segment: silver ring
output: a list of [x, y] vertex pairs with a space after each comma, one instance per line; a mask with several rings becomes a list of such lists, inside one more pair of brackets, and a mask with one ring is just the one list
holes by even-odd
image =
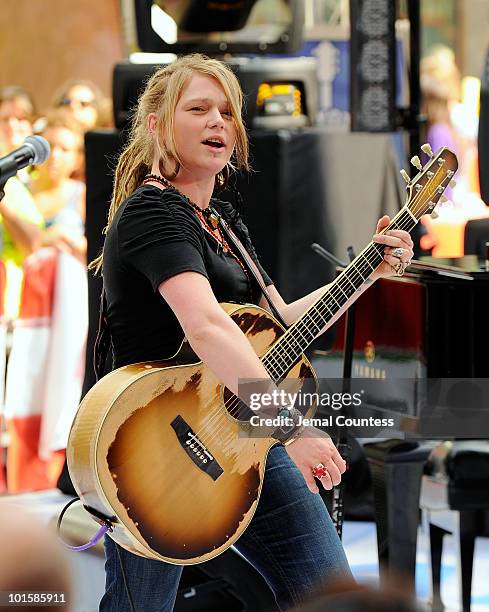
[[402, 256], [404, 252], [404, 249], [399, 247], [397, 247], [392, 251], [392, 255], [400, 259]]
[[403, 276], [403, 275], [407, 266], [407, 264], [401, 261], [394, 267], [394, 271], [395, 270], [397, 276]]

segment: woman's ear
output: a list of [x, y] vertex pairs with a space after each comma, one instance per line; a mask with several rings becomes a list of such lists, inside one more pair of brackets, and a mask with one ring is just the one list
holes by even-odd
[[147, 122], [148, 128], [151, 134], [154, 135], [156, 131], [157, 121], [157, 117], [155, 113], [149, 113]]

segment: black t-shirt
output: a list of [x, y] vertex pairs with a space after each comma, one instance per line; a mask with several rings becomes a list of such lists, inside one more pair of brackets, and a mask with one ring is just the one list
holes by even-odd
[[[234, 257], [220, 247], [216, 239], [204, 229], [194, 210], [178, 192], [171, 188], [162, 190], [155, 186], [146, 185], [140, 187], [119, 207], [108, 231], [105, 242], [103, 272], [107, 303], [108, 322], [112, 340], [115, 367], [143, 361], [157, 360], [171, 357], [177, 350], [183, 338], [183, 332], [173, 312], [157, 290], [161, 282], [181, 272], [190, 271], [200, 273], [208, 279], [218, 302], [259, 303], [261, 291], [249, 272], [245, 273]], [[248, 230], [231, 204], [212, 199], [212, 205], [232, 227], [260, 269], [266, 285], [273, 283], [260, 265], [249, 237]]]

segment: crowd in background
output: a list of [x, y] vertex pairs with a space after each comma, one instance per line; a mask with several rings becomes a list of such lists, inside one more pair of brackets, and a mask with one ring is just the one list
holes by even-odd
[[110, 125], [110, 116], [107, 110], [107, 102], [96, 86], [88, 81], [79, 80], [67, 83], [54, 95], [51, 107], [37, 114], [32, 96], [20, 86], [10, 86], [0, 89], [0, 157], [21, 146], [26, 137], [32, 134], [39, 134], [49, 142], [51, 149], [50, 157], [46, 163], [36, 168], [25, 169], [8, 181], [5, 187], [5, 198], [0, 202], [1, 228], [1, 258], [6, 268], [6, 287], [4, 295], [4, 315], [9, 319], [15, 318], [18, 312], [19, 298], [21, 289], [22, 267], [25, 258], [40, 248], [50, 246], [68, 253], [85, 262], [86, 244], [84, 235], [85, 201], [83, 141], [85, 132], [100, 126]]
[[[85, 186], [84, 133], [92, 129], [111, 126], [111, 104], [93, 83], [83, 80], [73, 80], [63, 85], [54, 95], [50, 107], [38, 112], [30, 92], [16, 85], [0, 88], [0, 158], [22, 145], [26, 137], [36, 134], [47, 139], [51, 150], [48, 160], [42, 165], [23, 169], [6, 182], [0, 206], [0, 491], [16, 492], [54, 485], [62, 463], [69, 424], [79, 400], [83, 377], [84, 349], [87, 327], [85, 209]], [[65, 329], [68, 321], [72, 329]]]

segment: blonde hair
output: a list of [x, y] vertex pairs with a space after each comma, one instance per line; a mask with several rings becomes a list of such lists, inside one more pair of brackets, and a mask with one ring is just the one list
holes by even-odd
[[[129, 143], [121, 153], [115, 171], [112, 198], [108, 215], [107, 231], [120, 205], [140, 184], [152, 167], [156, 146], [161, 168], [167, 168], [171, 162], [181, 164], [174, 139], [174, 117], [175, 109], [183, 91], [195, 72], [215, 78], [221, 86], [228, 100], [236, 129], [236, 140], [234, 154], [234, 165], [230, 163], [216, 177], [216, 185], [221, 185], [230, 169], [248, 170], [248, 139], [241, 115], [243, 96], [239, 83], [233, 72], [221, 62], [207, 57], [201, 54], [192, 54], [181, 57], [171, 64], [156, 71], [149, 79], [143, 92], [140, 96], [132, 120]], [[148, 118], [153, 112], [156, 116], [155, 140], [148, 127]], [[89, 268], [101, 269], [103, 254], [89, 264]]]

